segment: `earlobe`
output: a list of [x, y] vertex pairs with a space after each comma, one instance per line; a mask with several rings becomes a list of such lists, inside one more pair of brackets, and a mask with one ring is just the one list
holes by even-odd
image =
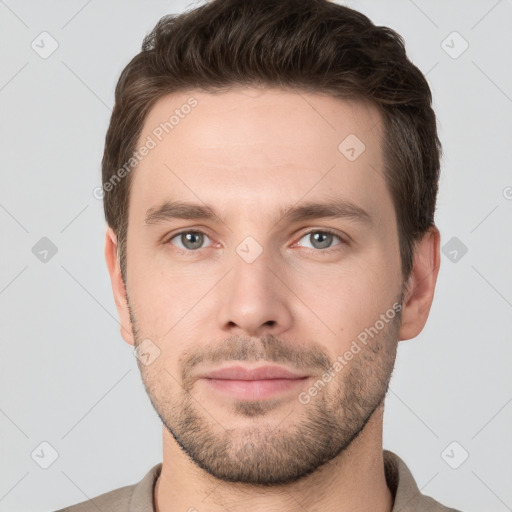
[[407, 286], [403, 302], [401, 327], [399, 333], [399, 340], [407, 340], [416, 337], [425, 326], [432, 303], [440, 264], [440, 233], [436, 227], [432, 226], [424, 236], [416, 243], [414, 251], [413, 268], [407, 282]]
[[125, 341], [131, 345], [134, 345], [133, 331], [130, 318], [125, 285], [121, 272], [118, 252], [117, 235], [110, 226], [106, 228], [105, 239], [105, 258], [111, 281], [113, 294], [120, 321], [120, 327], [121, 335]]

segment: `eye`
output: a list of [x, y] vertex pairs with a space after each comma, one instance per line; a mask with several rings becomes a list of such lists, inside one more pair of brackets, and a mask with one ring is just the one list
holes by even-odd
[[[308, 240], [312, 245], [312, 249], [316, 249], [316, 252], [321, 252], [326, 253], [336, 249], [337, 246], [345, 243], [341, 236], [329, 230], [313, 230], [306, 233], [302, 236], [299, 242], [304, 239]], [[187, 251], [194, 252], [202, 248], [205, 241], [210, 239], [203, 231], [192, 230], [178, 232], [166, 241], [171, 243], [180, 249]], [[340, 243], [331, 246], [334, 239], [338, 239]], [[300, 246], [304, 245], [299, 243]]]
[[200, 231], [182, 231], [172, 236], [167, 242], [172, 242], [172, 240], [177, 239], [182, 245], [176, 243], [172, 243], [179, 248], [184, 250], [191, 251], [202, 248], [205, 238], [208, 239], [210, 238], [204, 233]]
[[[335, 247], [345, 242], [340, 236], [333, 232], [328, 230], [313, 230], [305, 233], [299, 241], [304, 239], [308, 240], [312, 244], [312, 248], [325, 252], [329, 252], [331, 250], [335, 250]], [[332, 241], [336, 238], [341, 242], [333, 247], [331, 247]]]

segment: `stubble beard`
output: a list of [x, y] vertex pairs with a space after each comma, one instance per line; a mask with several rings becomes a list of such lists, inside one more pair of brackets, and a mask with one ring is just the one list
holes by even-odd
[[[181, 362], [181, 384], [164, 368], [157, 371], [138, 362], [143, 382], [151, 402], [166, 429], [181, 448], [196, 465], [219, 480], [263, 486], [292, 483], [312, 473], [344, 452], [363, 430], [379, 406], [383, 404], [395, 362], [398, 333], [400, 326], [400, 313], [372, 339], [306, 404], [302, 404], [295, 395], [288, 400], [295, 400], [291, 414], [279, 413], [279, 402], [275, 400], [253, 401], [233, 401], [230, 414], [254, 419], [254, 427], [225, 428], [194, 395], [194, 381], [189, 378], [192, 361], [196, 364], [205, 358], [191, 357]], [[310, 358], [287, 351], [292, 345], [282, 342], [271, 335], [265, 335], [256, 342], [243, 340], [239, 337], [229, 338], [220, 351], [209, 352], [208, 363], [215, 360], [232, 361], [272, 361], [295, 366], [299, 358], [305, 367], [311, 361], [325, 369], [332, 361], [324, 354], [312, 353]], [[130, 313], [137, 346], [144, 338], [140, 334], [131, 306]], [[280, 420], [268, 421], [275, 415], [279, 415]]]

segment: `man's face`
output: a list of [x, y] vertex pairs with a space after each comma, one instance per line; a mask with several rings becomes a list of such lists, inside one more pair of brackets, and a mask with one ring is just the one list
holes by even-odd
[[[267, 484], [295, 481], [337, 456], [355, 439], [384, 398], [394, 364], [400, 317], [393, 305], [401, 301], [402, 281], [397, 227], [392, 200], [384, 180], [381, 119], [375, 107], [358, 102], [350, 103], [325, 95], [245, 88], [227, 93], [181, 92], [162, 98], [147, 115], [137, 148], [151, 138], [156, 144], [133, 172], [129, 209], [126, 288], [134, 336], [124, 338], [159, 356], [148, 365], [139, 362], [144, 384], [155, 409], [174, 439], [200, 467], [221, 480]], [[240, 365], [250, 369], [271, 365], [284, 367], [302, 378], [248, 381], [203, 378], [212, 371]], [[212, 218], [184, 215], [185, 207], [170, 215], [171, 208], [161, 209], [164, 204], [179, 202], [213, 210]], [[192, 97], [197, 101], [166, 135], [159, 126]], [[339, 207], [339, 217], [325, 217], [313, 208], [285, 216], [285, 211], [313, 204]], [[131, 333], [132, 326], [124, 317], [125, 328]]]

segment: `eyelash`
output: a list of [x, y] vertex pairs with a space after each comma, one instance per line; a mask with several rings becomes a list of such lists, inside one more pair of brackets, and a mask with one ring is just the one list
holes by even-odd
[[[337, 233], [329, 229], [313, 229], [302, 234], [298, 240], [299, 240], [310, 234], [315, 233], [331, 234], [340, 240], [340, 243], [326, 249], [313, 249], [305, 248], [316, 254], [326, 255], [330, 254], [335, 251], [339, 250], [339, 246], [346, 245], [347, 241]], [[190, 233], [198, 234], [202, 234], [209, 238], [210, 238], [206, 233], [200, 230], [188, 229], [173, 234], [173, 235], [167, 238], [164, 244], [168, 244], [173, 239], [183, 234]], [[179, 247], [176, 247], [177, 251], [182, 254], [193, 254], [198, 252], [201, 248], [195, 250], [183, 249]]]

